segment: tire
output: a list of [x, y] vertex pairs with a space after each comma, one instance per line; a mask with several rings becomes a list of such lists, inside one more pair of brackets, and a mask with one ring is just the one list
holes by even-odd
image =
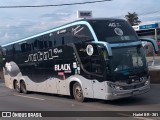
[[20, 93], [21, 92], [20, 87], [17, 80], [14, 82], [14, 87], [16, 91], [16, 92]]
[[73, 85], [73, 95], [76, 101], [81, 102], [85, 101], [84, 100], [83, 92], [82, 89], [81, 85], [77, 82]]
[[26, 85], [24, 81], [21, 81], [20, 86], [21, 92], [25, 94], [29, 93], [28, 92], [26, 88]]

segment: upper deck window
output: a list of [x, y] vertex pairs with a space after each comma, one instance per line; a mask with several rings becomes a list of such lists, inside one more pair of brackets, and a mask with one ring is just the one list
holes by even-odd
[[89, 29], [86, 25], [78, 25], [71, 27], [71, 31], [73, 38], [74, 42], [73, 40], [74, 43], [84, 41], [93, 41], [93, 37]]
[[90, 21], [91, 26], [92, 26], [99, 41], [103, 41], [111, 43], [118, 42], [133, 41], [137, 41], [138, 39], [138, 38], [135, 32], [131, 26], [125, 21], [121, 20], [94, 20]]

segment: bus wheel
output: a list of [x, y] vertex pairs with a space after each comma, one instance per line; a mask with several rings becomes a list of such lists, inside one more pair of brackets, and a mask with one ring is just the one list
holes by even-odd
[[26, 85], [24, 81], [21, 81], [20, 84], [21, 91], [25, 94], [29, 93], [28, 92], [26, 88]]
[[73, 85], [73, 95], [76, 101], [77, 100], [79, 102], [83, 102], [84, 100], [83, 92], [82, 89], [81, 85], [77, 82]]
[[17, 92], [20, 93], [21, 92], [17, 79], [14, 83], [14, 87]]

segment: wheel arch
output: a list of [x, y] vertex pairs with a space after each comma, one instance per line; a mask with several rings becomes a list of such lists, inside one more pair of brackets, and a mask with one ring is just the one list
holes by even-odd
[[[70, 96], [73, 97], [73, 85], [77, 82], [81, 85], [82, 89], [83, 89], [83, 88], [81, 80], [77, 79], [72, 79], [74, 80], [71, 80], [69, 84], [69, 88]], [[84, 94], [84, 93], [83, 92], [83, 94]]]
[[25, 83], [25, 80], [24, 79], [20, 79], [20, 84], [23, 80]]
[[18, 83], [18, 80], [17, 79], [13, 79], [13, 89], [15, 89], [15, 84], [17, 80]]
[[22, 93], [27, 94], [28, 92], [26, 85], [26, 83], [24, 79], [20, 79], [20, 88]]
[[26, 86], [27, 89], [27, 84], [25, 79], [23, 78], [21, 78], [19, 83], [21, 84], [21, 82], [24, 82]]

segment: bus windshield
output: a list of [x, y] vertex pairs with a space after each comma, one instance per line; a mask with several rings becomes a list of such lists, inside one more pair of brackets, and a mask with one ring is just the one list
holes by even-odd
[[131, 74], [134, 71], [138, 71], [138, 69], [141, 69], [142, 70], [147, 68], [147, 65], [145, 57], [143, 50], [144, 49], [140, 46], [137, 46], [133, 47], [122, 47], [124, 48], [120, 47], [111, 49], [113, 50], [113, 56], [111, 60], [112, 72], [113, 73], [125, 73], [125, 71], [132, 71]]
[[134, 30], [133, 29], [126, 21], [122, 20], [94, 20], [90, 21], [90, 23], [99, 41], [103, 41], [111, 43], [119, 42], [134, 41], [138, 41], [138, 38]]

